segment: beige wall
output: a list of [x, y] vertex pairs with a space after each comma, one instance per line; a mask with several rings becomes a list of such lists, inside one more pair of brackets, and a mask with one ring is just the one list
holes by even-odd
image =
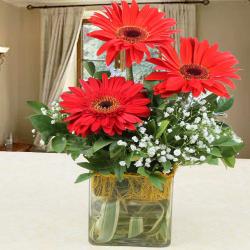
[[16, 141], [31, 141], [31, 126], [26, 118], [30, 112], [29, 108], [25, 104], [26, 100], [37, 99], [38, 95], [40, 75], [40, 20], [39, 13], [34, 11], [31, 12], [20, 8], [14, 7], [5, 3], [0, 0], [0, 46], [5, 46], [10, 47], [10, 51], [6, 56], [6, 60], [0, 69], [0, 115], [1, 119], [0, 126], [0, 144], [2, 144], [8, 133], [13, 132]]
[[198, 37], [201, 39], [207, 39], [212, 42], [218, 42], [222, 50], [230, 50], [239, 59], [242, 70], [240, 74], [243, 80], [236, 82], [237, 88], [234, 92], [235, 100], [235, 104], [233, 108], [229, 113], [228, 121], [239, 135], [244, 139], [246, 145], [240, 155], [241, 158], [250, 158], [250, 3], [238, 2], [229, 3], [229, 2], [220, 3], [212, 3], [207, 6], [198, 5], [197, 10], [197, 23]]

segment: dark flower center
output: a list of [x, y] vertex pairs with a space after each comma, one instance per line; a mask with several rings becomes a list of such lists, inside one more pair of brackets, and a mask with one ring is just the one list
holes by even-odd
[[126, 30], [124, 33], [125, 36], [133, 38], [139, 37], [141, 35], [140, 31], [131, 29], [132, 30]]
[[105, 109], [112, 107], [113, 103], [110, 101], [101, 101], [103, 102], [99, 103], [99, 106], [102, 108], [107, 108]]
[[147, 39], [149, 35], [148, 32], [141, 28], [136, 26], [123, 26], [125, 27], [120, 27], [117, 31], [117, 37], [121, 39], [125, 40], [131, 43], [135, 43]]
[[98, 113], [103, 113], [103, 114], [107, 113], [111, 113], [116, 111], [120, 106], [120, 104], [118, 100], [114, 97], [110, 96], [104, 96], [100, 98], [94, 101], [93, 100], [92, 106], [91, 104], [93, 110]]
[[200, 76], [202, 72], [202, 70], [198, 68], [189, 68], [188, 70], [187, 68], [187, 73], [194, 76]]
[[209, 74], [207, 69], [206, 68], [199, 65], [193, 64], [186, 64], [188, 65], [184, 65], [180, 68], [180, 72], [184, 77], [184, 78], [188, 80], [192, 78], [199, 79], [207, 79], [209, 78]]

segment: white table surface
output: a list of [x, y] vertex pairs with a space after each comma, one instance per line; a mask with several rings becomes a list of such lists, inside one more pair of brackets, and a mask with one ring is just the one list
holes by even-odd
[[[14, 153], [2, 152], [0, 156], [0, 250], [78, 250], [103, 249], [121, 250], [138, 249], [130, 247], [103, 247], [91, 246], [88, 242], [88, 182], [80, 184], [74, 184], [75, 179], [82, 169], [76, 166], [69, 156], [61, 154], [23, 153]], [[168, 250], [250, 250], [250, 160], [238, 160], [236, 169], [227, 169], [215, 166], [189, 167], [179, 169], [175, 179], [173, 215], [172, 243]]]

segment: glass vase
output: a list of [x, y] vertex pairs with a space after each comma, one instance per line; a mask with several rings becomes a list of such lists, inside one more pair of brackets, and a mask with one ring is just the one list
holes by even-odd
[[166, 181], [162, 191], [152, 186], [147, 177], [135, 174], [127, 174], [122, 181], [118, 181], [114, 175], [103, 176], [97, 174], [92, 177], [90, 181], [90, 194], [89, 217], [89, 240], [92, 245], [125, 246], [158, 247], [165, 247], [169, 245], [171, 241], [172, 198], [173, 182], [173, 175], [164, 175]]

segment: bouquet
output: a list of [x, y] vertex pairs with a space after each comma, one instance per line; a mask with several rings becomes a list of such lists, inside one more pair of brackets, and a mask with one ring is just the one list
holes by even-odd
[[[235, 167], [235, 157], [243, 146], [243, 142], [225, 122], [226, 112], [232, 107], [234, 100], [227, 88], [235, 89], [232, 79], [240, 79], [237, 73], [237, 59], [229, 52], [220, 51], [217, 44], [211, 44], [206, 40], [200, 41], [196, 38], [181, 38], [180, 51], [176, 51], [171, 35], [176, 32], [173, 28], [175, 20], [164, 17], [164, 13], [146, 4], [141, 10], [134, 0], [130, 6], [123, 0], [121, 4], [115, 3], [105, 8], [103, 14], [96, 13], [88, 20], [100, 29], [87, 35], [104, 42], [96, 54], [106, 53], [106, 63], [108, 67], [121, 54], [125, 59], [126, 77], [114, 75], [109, 71], [99, 72], [93, 62], [86, 62], [85, 67], [91, 77], [86, 80], [80, 80], [80, 87], [70, 87], [68, 92], [63, 93], [58, 101], [54, 101], [48, 106], [38, 102], [27, 102], [37, 113], [30, 117], [31, 123], [41, 137], [41, 144], [46, 146], [48, 152], [67, 153], [76, 161], [80, 155], [87, 160], [76, 164], [88, 170], [76, 179], [76, 183], [92, 178], [95, 198], [105, 197], [94, 209], [99, 210], [91, 215], [93, 218], [90, 224], [90, 240], [96, 244], [129, 244], [126, 240], [132, 238], [138, 245], [143, 245], [143, 239], [151, 239], [146, 245], [162, 245], [168, 241], [162, 215], [167, 216], [170, 210], [168, 177], [172, 177], [177, 167], [200, 165], [204, 163], [217, 165], [220, 160], [228, 167]], [[142, 76], [143, 82], [134, 82], [133, 65], [139, 64], [144, 60], [155, 65], [155, 71]], [[143, 201], [142, 196], [146, 194], [148, 203], [157, 202], [151, 209], [157, 215], [153, 222], [147, 221], [147, 227], [145, 221], [148, 207], [134, 208], [130, 200]], [[127, 210], [132, 215], [118, 233], [119, 222]], [[151, 57], [151, 48], [157, 49], [158, 57]], [[128, 202], [122, 207], [119, 200], [122, 196]], [[160, 200], [161, 192], [165, 198]], [[118, 193], [120, 198], [115, 200]], [[133, 187], [134, 192], [130, 192]]]

